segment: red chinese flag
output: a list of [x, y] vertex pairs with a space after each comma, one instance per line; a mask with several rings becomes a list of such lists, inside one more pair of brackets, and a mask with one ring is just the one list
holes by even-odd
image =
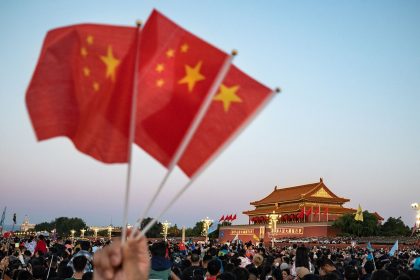
[[304, 216], [304, 209], [300, 209], [302, 210], [296, 215], [297, 218], [302, 219]]
[[191, 177], [220, 150], [227, 141], [237, 133], [258, 110], [273, 94], [272, 90], [256, 81], [244, 73], [236, 67], [232, 65], [220, 88], [211, 104], [207, 113], [178, 164], [187, 176]]
[[142, 36], [140, 56], [139, 88], [137, 116], [137, 122], [135, 142], [149, 154], [165, 166], [169, 164], [209, 91], [220, 69], [229, 56], [223, 52], [185, 30], [158, 12], [154, 10], [142, 31]]
[[223, 214], [222, 216], [219, 220], [219, 222], [224, 221], [225, 220], [225, 216]]
[[315, 215], [319, 214], [320, 208], [318, 207], [314, 209], [313, 214], [314, 215]]
[[26, 94], [26, 102], [30, 117], [38, 140], [43, 140], [59, 136], [68, 137], [80, 151], [106, 163], [127, 162], [129, 117], [131, 105], [132, 81], [134, 56], [133, 56], [136, 28], [102, 25], [85, 24], [65, 27], [53, 30], [48, 33], [44, 41], [39, 60]]
[[324, 210], [324, 214], [328, 214], [329, 210], [328, 207], [325, 207]]
[[233, 218], [232, 216], [232, 221], [236, 220], [237, 218], [236, 214], [234, 214]]
[[307, 210], [305, 214], [307, 216], [309, 216], [312, 212], [312, 208], [309, 208], [308, 212]]
[[231, 214], [227, 216], [225, 220], [226, 221], [231, 221], [232, 219], [232, 215]]

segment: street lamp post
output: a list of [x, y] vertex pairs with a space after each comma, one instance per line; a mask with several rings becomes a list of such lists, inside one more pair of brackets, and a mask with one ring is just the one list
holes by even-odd
[[416, 211], [416, 220], [415, 225], [416, 229], [414, 230], [418, 231], [420, 228], [420, 208], [419, 203], [415, 202], [417, 203], [412, 203], [411, 205], [412, 209]]
[[167, 241], [168, 230], [170, 225], [172, 224], [170, 223], [169, 222], [165, 220], [162, 224], [162, 234], [163, 236], [165, 241]]
[[213, 222], [213, 220], [212, 220], [207, 217], [204, 219], [200, 221], [203, 222], [203, 234], [205, 237], [205, 241], [207, 244], [208, 240], [208, 231], [210, 226]]
[[85, 229], [81, 229], [80, 232], [81, 230], [81, 236], [79, 237], [84, 238], [84, 235], [86, 231]]
[[275, 213], [274, 209], [273, 212], [271, 214], [267, 215], [269, 219], [269, 226], [271, 233], [271, 238], [272, 246], [274, 249], [274, 235], [276, 231], [278, 218], [282, 216], [280, 215]]
[[72, 240], [74, 240], [75, 230], [73, 229], [69, 232], [71, 232], [71, 236]]
[[98, 232], [98, 228], [94, 228], [94, 238], [97, 239]]
[[112, 225], [108, 226], [108, 238], [111, 239], [112, 235], [112, 226], [110, 226]]

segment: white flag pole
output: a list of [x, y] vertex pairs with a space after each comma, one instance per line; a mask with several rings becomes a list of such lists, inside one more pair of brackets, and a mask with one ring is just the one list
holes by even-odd
[[[184, 153], [194, 134], [198, 128], [208, 109], [216, 93], [227, 74], [234, 58], [237, 54], [237, 50], [233, 50], [230, 56], [226, 58], [220, 70], [212, 84], [204, 101], [187, 131], [176, 151], [168, 167], [168, 169], [163, 179], [159, 185], [154, 195], [148, 204], [143, 213], [136, 222], [134, 228], [138, 228], [140, 226], [141, 222], [146, 216], [155, 202], [157, 198], [167, 181], [170, 175], [173, 171], [178, 162]], [[131, 236], [135, 235], [133, 231]]]
[[126, 186], [124, 200], [123, 224], [122, 225], [122, 245], [125, 242], [127, 234], [128, 217], [129, 199], [131, 181], [132, 159], [132, 145], [134, 141], [135, 133], [137, 101], [138, 91], [138, 77], [137, 73], [139, 65], [139, 54], [138, 47], [139, 49], [141, 27], [142, 23], [141, 21], [136, 21], [135, 54], [135, 60], [133, 78], [133, 88], [131, 109], [130, 120], [128, 143], [127, 162], [128, 162], [127, 169]]
[[277, 88], [272, 92], [272, 95], [264, 101], [250, 118], [242, 124], [238, 130], [230, 136], [230, 137], [219, 150], [215, 153], [213, 155], [209, 160], [200, 167], [190, 179], [190, 181], [182, 188], [179, 191], [174, 197], [161, 211], [157, 216], [157, 217], [153, 219], [141, 230], [141, 234], [137, 235], [136, 238], [140, 238], [140, 236], [145, 235], [150, 229], [166, 212], [192, 184], [217, 157], [238, 137], [244, 130], [259, 114], [264, 108], [268, 105], [275, 95], [274, 93], [279, 93], [281, 89]]

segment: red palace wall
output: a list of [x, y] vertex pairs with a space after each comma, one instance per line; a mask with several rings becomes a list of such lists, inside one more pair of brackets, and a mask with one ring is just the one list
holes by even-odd
[[[332, 228], [331, 224], [323, 223], [294, 223], [292, 224], [279, 224], [274, 233], [274, 238], [278, 239], [287, 238], [312, 237], [332, 237], [337, 235], [337, 231]], [[252, 241], [253, 244], [262, 238], [265, 242], [269, 242], [273, 236], [268, 226], [262, 225], [238, 225], [236, 226], [224, 226], [219, 229], [219, 242], [225, 242], [233, 240], [237, 234], [240, 240], [244, 242]]]

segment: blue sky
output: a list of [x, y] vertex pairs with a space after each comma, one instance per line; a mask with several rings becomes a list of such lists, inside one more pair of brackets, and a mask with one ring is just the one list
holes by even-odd
[[[414, 222], [414, 211], [410, 209], [410, 203], [420, 200], [420, 89], [420, 3], [415, 1], [120, 1], [0, 1], [0, 32], [2, 39], [0, 46], [0, 136], [0, 207], [8, 205], [10, 222], [12, 213], [17, 212], [19, 223], [27, 213], [33, 222], [48, 221], [60, 216], [80, 216], [92, 225], [121, 224], [126, 166], [102, 164], [78, 152], [66, 138], [58, 138], [38, 143], [33, 132], [24, 102], [24, 95], [34, 69], [45, 34], [48, 30], [61, 26], [85, 22], [124, 25], [133, 25], [136, 19], [145, 20], [154, 7], [182, 26], [227, 52], [234, 48], [240, 51], [234, 63], [249, 74], [270, 87], [280, 86], [283, 91], [228, 149], [211, 165], [164, 217], [175, 224], [188, 226], [207, 216], [216, 220], [223, 214], [238, 213], [240, 222], [248, 221], [241, 211], [252, 209], [248, 202], [262, 198], [273, 190], [275, 185], [290, 186], [315, 182], [321, 178], [338, 195], [352, 200], [346, 206], [356, 208], [359, 202], [364, 209], [379, 212], [384, 218], [401, 216], [411, 226]], [[129, 220], [133, 222], [165, 173], [162, 167], [139, 149], [134, 148], [134, 172]], [[169, 182], [158, 204], [169, 199], [187, 180], [178, 170]]]

